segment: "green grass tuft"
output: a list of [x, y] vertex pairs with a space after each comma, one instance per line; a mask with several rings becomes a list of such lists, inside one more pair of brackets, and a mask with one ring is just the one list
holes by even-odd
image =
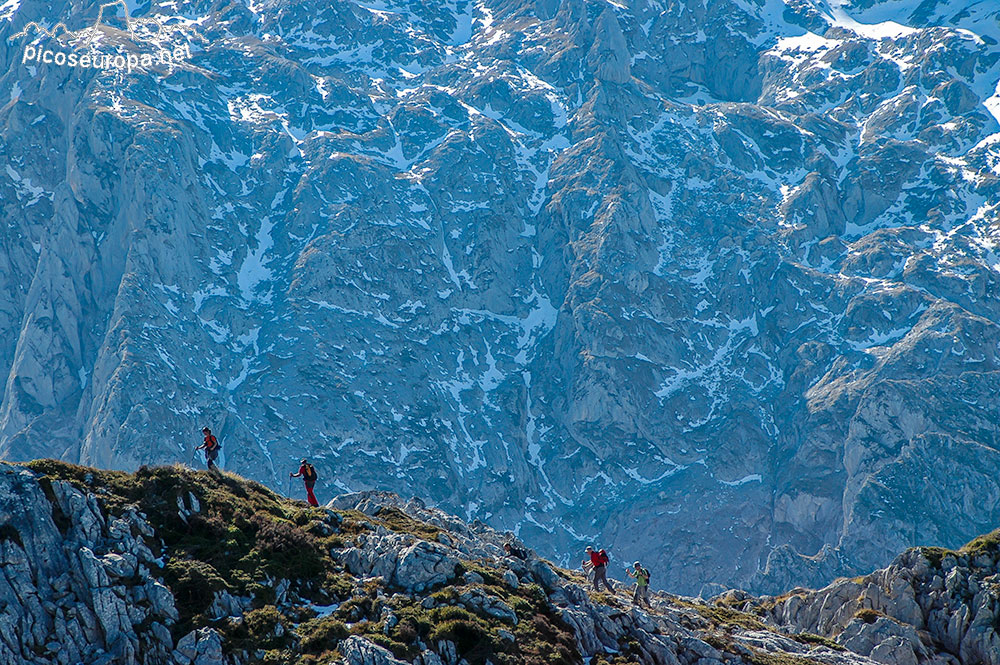
[[863, 621], [864, 623], [869, 624], [875, 623], [879, 618], [885, 616], [885, 614], [877, 610], [870, 608], [863, 608], [858, 610], [854, 613], [854, 617]]
[[801, 643], [809, 645], [816, 645], [823, 646], [835, 651], [846, 651], [845, 647], [831, 639], [820, 635], [805, 632], [792, 635], [793, 639]]
[[724, 606], [696, 603], [691, 605], [697, 612], [714, 626], [727, 628], [731, 630], [735, 628], [747, 630], [768, 630], [767, 626], [756, 616]]
[[960, 549], [959, 553], [973, 556], [984, 555], [982, 554], [994, 556], [1000, 553], [1000, 528], [988, 534], [982, 535], [974, 539], [965, 545]]

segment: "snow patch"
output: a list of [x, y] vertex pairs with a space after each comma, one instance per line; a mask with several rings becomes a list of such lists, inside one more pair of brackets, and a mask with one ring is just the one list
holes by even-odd
[[194, 303], [194, 313], [198, 313], [205, 300], [209, 297], [216, 296], [228, 296], [226, 290], [218, 286], [213, 286], [196, 292], [192, 294], [192, 296]]
[[316, 613], [316, 618], [324, 618], [330, 616], [341, 606], [338, 602], [330, 605], [318, 605], [312, 604], [309, 606], [312, 611]]
[[841, 42], [838, 40], [829, 39], [808, 31], [804, 34], [799, 36], [781, 38], [771, 50], [775, 52], [815, 52], [828, 50], [837, 47]]
[[13, 17], [21, 4], [21, 0], [4, 0], [0, 6], [0, 20], [13, 21]]
[[729, 486], [740, 486], [752, 482], [762, 482], [762, 478], [761, 474], [749, 474], [738, 480], [730, 481], [719, 480], [720, 483]]
[[275, 225], [269, 218], [264, 218], [256, 235], [257, 245], [253, 251], [249, 251], [241, 266], [237, 277], [237, 281], [244, 303], [249, 303], [258, 299], [265, 304], [269, 302], [271, 297], [270, 292], [259, 299], [256, 294], [260, 284], [271, 278], [272, 274], [270, 269], [266, 267], [265, 253], [273, 247], [273, 239], [270, 234]]
[[983, 103], [983, 105], [993, 118], [1000, 124], [1000, 84], [998, 84], [992, 96], [986, 99]]
[[918, 32], [920, 30], [891, 21], [886, 21], [878, 23], [864, 24], [857, 21], [847, 14], [841, 6], [833, 9], [831, 18], [833, 25], [849, 30], [863, 37], [876, 40], [903, 38]]
[[33, 185], [30, 179], [22, 176], [8, 164], [5, 168], [7, 174], [13, 182], [18, 200], [23, 202], [22, 207], [25, 208], [35, 205], [42, 197], [52, 199], [52, 194], [48, 193], [41, 187]]

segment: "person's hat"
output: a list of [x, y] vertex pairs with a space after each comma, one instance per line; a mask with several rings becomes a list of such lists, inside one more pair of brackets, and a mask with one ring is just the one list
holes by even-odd
[[300, 462], [301, 464], [305, 464], [307, 463], [307, 459], [306, 458], [302, 458]]
[[642, 566], [641, 565], [639, 561], [637, 561], [634, 563], [634, 567], [638, 568]]
[[202, 430], [203, 432], [210, 431], [210, 428], [206, 426], [202, 428]]
[[587, 546], [585, 551], [589, 552], [594, 550], [593, 549], [591, 546]]

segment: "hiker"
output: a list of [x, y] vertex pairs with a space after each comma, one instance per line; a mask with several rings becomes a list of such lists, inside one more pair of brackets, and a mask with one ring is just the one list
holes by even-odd
[[614, 590], [607, 579], [606, 575], [609, 558], [605, 550], [594, 551], [592, 547], [588, 546], [585, 551], [589, 557], [589, 561], [584, 560], [584, 569], [593, 572], [593, 583], [595, 592], [600, 590], [599, 583], [602, 581], [609, 592], [614, 593]]
[[318, 478], [318, 475], [314, 467], [304, 457], [301, 461], [300, 468], [297, 473], [290, 473], [290, 477], [302, 477], [304, 481], [309, 505], [316, 507], [320, 506], [314, 494], [313, 489]]
[[210, 428], [206, 426], [202, 431], [204, 435], [204, 443], [194, 450], [204, 450], [208, 471], [218, 470], [214, 463], [218, 456], [221, 447], [217, 439], [211, 432]]
[[589, 583], [594, 579], [593, 572], [594, 567], [591, 558], [592, 548], [588, 546], [586, 550], [587, 557], [581, 562], [581, 566], [584, 572], [584, 575]]
[[520, 559], [525, 560], [529, 557], [526, 551], [518, 546], [506, 541], [503, 546], [506, 555]]
[[633, 602], [634, 605], [641, 606], [641, 602], [644, 601], [647, 608], [651, 609], [648, 593], [650, 575], [649, 571], [643, 568], [639, 561], [635, 561], [633, 569], [626, 568], [626, 574], [636, 580]]

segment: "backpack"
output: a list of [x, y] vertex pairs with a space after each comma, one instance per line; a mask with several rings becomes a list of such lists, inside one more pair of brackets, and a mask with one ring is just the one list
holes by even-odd
[[303, 475], [304, 480], [312, 482], [317, 481], [318, 475], [314, 467], [310, 464], [305, 464], [305, 471]]
[[598, 552], [599, 560], [602, 564], [607, 565], [609, 562], [609, 557], [605, 550], [603, 549]]
[[651, 579], [651, 575], [648, 569], [642, 568], [641, 569], [641, 573], [645, 578], [647, 586], [649, 584]]
[[210, 438], [208, 439], [206, 447], [206, 451], [211, 451], [216, 452], [221, 449], [221, 445], [218, 440], [214, 435], [209, 435]]

